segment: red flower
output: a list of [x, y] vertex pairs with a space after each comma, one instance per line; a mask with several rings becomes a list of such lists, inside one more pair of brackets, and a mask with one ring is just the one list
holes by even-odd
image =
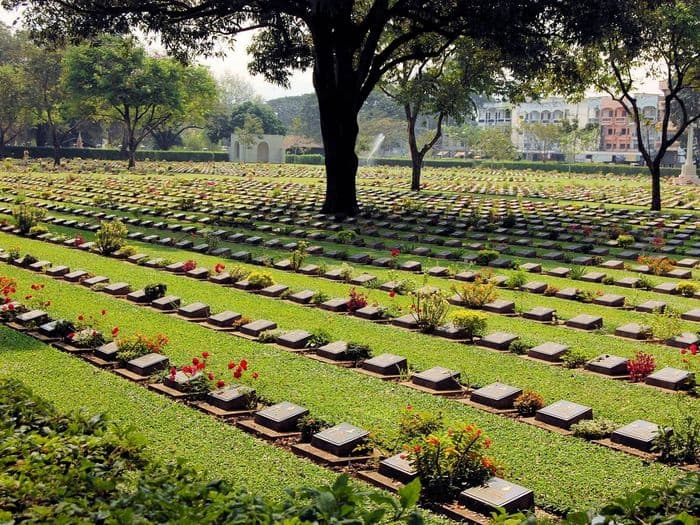
[[227, 364], [229, 370], [231, 370], [236, 367], [236, 363], [233, 362], [229, 362], [228, 365]]
[[29, 300], [32, 299], [33, 296], [31, 295], [27, 295], [26, 297], [25, 295], [25, 300]]
[[255, 379], [257, 379], [259, 376], [258, 372], [253, 372], [252, 374], [252, 378]]
[[693, 355], [697, 355], [698, 351], [698, 345], [696, 344], [691, 344], [689, 348], [688, 347], [689, 352]]
[[683, 356], [684, 355], [688, 352], [688, 349], [681, 349], [680, 352]]
[[78, 317], [79, 322], [80, 321], [83, 321], [84, 319], [84, 315], [82, 314], [81, 313]]
[[393, 299], [396, 295], [396, 292], [395, 291], [391, 291], [388, 293], [389, 297]]
[[208, 359], [210, 354], [208, 352], [204, 352], [203, 351], [202, 356], [204, 359]]
[[242, 374], [242, 370], [239, 366], [233, 373], [234, 378], [238, 379], [241, 378]]
[[221, 380], [218, 380], [216, 384], [217, 388], [223, 388], [225, 385], [225, 381]]
[[396, 249], [392, 249], [390, 253], [391, 255], [391, 257], [398, 257], [399, 253], [400, 255], [400, 250], [395, 248]]
[[111, 332], [113, 337], [115, 337], [117, 336], [119, 332], [119, 328], [115, 326], [116, 327], [113, 327]]
[[192, 364], [196, 366], [197, 365], [198, 365], [200, 361], [199, 360], [197, 357], [194, 357], [192, 360]]
[[239, 365], [242, 370], [247, 370], [248, 366], [248, 364], [246, 360], [241, 360], [240, 365]]
[[212, 373], [208, 373], [208, 379], [211, 381], [213, 381], [215, 378], [214, 374]]
[[413, 409], [412, 405], [407, 405], [406, 408], [406, 410], [410, 410], [409, 411]]
[[105, 309], [103, 309], [101, 311], [101, 315], [103, 316], [107, 314], [105, 313], [107, 313]]

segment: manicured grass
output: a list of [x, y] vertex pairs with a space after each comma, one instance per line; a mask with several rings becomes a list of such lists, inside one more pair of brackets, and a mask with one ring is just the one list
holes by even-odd
[[[245, 358], [262, 374], [256, 385], [262, 395], [273, 401], [288, 400], [307, 406], [313, 414], [333, 422], [347, 421], [371, 430], [386, 443], [393, 441], [402, 408], [409, 404], [420, 410], [442, 412], [449, 422], [471, 422], [481, 426], [494, 440], [494, 455], [507, 465], [508, 478], [535, 489], [540, 504], [560, 510], [585, 508], [622, 494], [640, 485], [657, 485], [677, 476], [679, 471], [659, 464], [645, 465], [635, 458], [576, 439], [546, 432], [521, 423], [485, 413], [463, 405], [363, 376], [351, 370], [341, 369], [253, 342], [244, 341], [131, 305], [104, 295], [5, 266], [6, 273], [16, 276], [25, 289], [32, 281], [46, 283], [46, 296], [54, 299], [53, 315], [72, 315], [77, 311], [93, 313], [106, 308], [108, 322], [118, 324], [124, 332], [166, 333], [172, 340], [166, 351], [174, 363], [184, 363], [205, 349], [213, 354], [210, 361], [212, 370], [222, 373], [228, 360]], [[216, 309], [238, 309], [257, 317], [269, 317], [279, 321], [282, 326], [310, 328], [304, 321], [315, 319], [316, 326], [329, 326], [335, 336], [344, 331], [380, 350], [387, 350], [389, 340], [394, 351], [408, 355], [414, 363], [422, 355], [430, 357], [431, 364], [445, 364], [438, 357], [457, 352], [468, 354], [482, 367], [488, 353], [460, 347], [386, 327], [369, 325], [361, 321], [333, 316], [222, 289], [208, 283], [200, 285], [153, 271], [53, 247], [53, 259], [77, 257], [102, 263], [98, 270], [118, 281], [168, 282], [171, 292], [182, 296], [185, 303], [196, 299], [205, 300]], [[568, 381], [566, 373], [540, 365], [512, 360], [513, 372], [523, 379], [545, 373], [536, 383], [543, 388], [550, 382], [553, 390], [545, 395], [550, 402], [558, 399], [557, 390], [563, 389], [573, 401], [587, 395], [599, 414], [629, 421], [641, 415], [650, 418], [667, 408], [669, 396], [649, 390], [576, 374]], [[31, 366], [19, 365], [23, 376], [37, 377], [37, 370], [46, 370], [35, 363]], [[110, 275], [120, 264], [122, 269], [121, 275]], [[493, 354], [493, 359], [516, 359]], [[468, 367], [463, 374], [472, 377]], [[49, 373], [59, 374], [61, 367]]]

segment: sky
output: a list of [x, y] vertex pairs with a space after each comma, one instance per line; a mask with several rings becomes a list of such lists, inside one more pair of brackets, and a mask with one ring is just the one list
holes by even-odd
[[[216, 77], [229, 71], [251, 82], [257, 94], [266, 100], [287, 96], [293, 96], [313, 92], [311, 71], [293, 73], [290, 89], [285, 89], [279, 86], [266, 82], [262, 77], [250, 75], [247, 70], [248, 57], [246, 51], [253, 35], [252, 33], [244, 33], [239, 36], [233, 49], [227, 49], [225, 57], [200, 58], [199, 62], [208, 65]], [[17, 13], [0, 8], [0, 20], [10, 26], [17, 17]]]

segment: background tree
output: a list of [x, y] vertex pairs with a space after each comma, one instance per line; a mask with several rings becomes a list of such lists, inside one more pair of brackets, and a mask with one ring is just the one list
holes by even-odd
[[5, 146], [16, 138], [21, 132], [25, 124], [29, 121], [27, 84], [22, 67], [14, 65], [5, 64], [0, 66], [0, 157], [4, 156]]
[[561, 149], [566, 155], [567, 160], [574, 163], [578, 154], [585, 151], [596, 149], [600, 141], [600, 126], [594, 123], [590, 123], [583, 127], [579, 127], [577, 120], [571, 122], [562, 122], [562, 133], [559, 142]]
[[464, 150], [465, 157], [473, 154], [473, 150], [477, 147], [482, 129], [477, 126], [474, 122], [465, 122], [464, 124], [458, 125], [445, 126], [445, 132], [446, 136], [453, 140], [459, 141]]
[[156, 129], [184, 110], [184, 66], [170, 59], [149, 57], [133, 38], [104, 37], [94, 44], [82, 44], [68, 50], [65, 59], [65, 75], [66, 89], [75, 97], [83, 100], [93, 108], [95, 113], [106, 119], [118, 120], [123, 123], [129, 167], [135, 167], [135, 152], [140, 143]]
[[180, 108], [172, 112], [170, 118], [154, 127], [153, 132], [153, 138], [158, 149], [167, 150], [182, 142], [180, 138], [183, 132], [190, 129], [203, 129], [209, 117], [216, 107], [218, 94], [216, 83], [208, 68], [200, 66], [183, 67], [182, 74], [182, 85], [181, 89], [182, 97]]
[[[678, 141], [689, 125], [700, 119], [700, 107], [688, 103], [693, 91], [700, 90], [700, 0], [670, 0], [662, 2], [651, 0], [641, 0], [630, 5], [630, 12], [619, 21], [617, 31], [607, 33], [605, 38], [581, 49], [578, 53], [571, 50], [568, 62], [561, 60], [566, 68], [578, 67], [580, 76], [605, 91], [623, 106], [636, 129], [638, 148], [651, 175], [651, 210], [661, 210], [661, 165], [671, 146]], [[647, 78], [662, 78], [663, 103], [657, 119], [658, 131], [651, 140], [646, 140], [644, 129], [646, 117], [638, 103], [635, 82], [641, 68]]]
[[235, 133], [238, 140], [242, 147], [243, 155], [243, 160], [245, 161], [246, 154], [248, 149], [255, 145], [257, 141], [263, 138], [264, 130], [263, 122], [259, 118], [252, 114], [246, 114], [243, 125], [234, 129]]
[[63, 63], [64, 51], [60, 49], [42, 49], [33, 45], [26, 45], [25, 50], [24, 76], [29, 90], [28, 96], [33, 109], [34, 123], [38, 126], [46, 126], [48, 133], [48, 139], [53, 148], [54, 166], [60, 165], [62, 147], [68, 139], [76, 135], [78, 130], [91, 116], [90, 108], [82, 103], [82, 98], [72, 97], [66, 88], [63, 72]]
[[[633, 0], [579, 2], [575, 0], [494, 0], [487, 2], [472, 0], [447, 0], [428, 4], [423, 0], [298, 0], [283, 2], [276, 0], [194, 0], [186, 2], [123, 0], [1, 0], [5, 7], [28, 5], [24, 17], [33, 34], [41, 38], [62, 39], [66, 34], [84, 36], [99, 33], [122, 33], [134, 28], [158, 32], [167, 49], [182, 56], [213, 51], [217, 37], [260, 28], [248, 49], [252, 57], [248, 70], [280, 85], [288, 85], [292, 70], [313, 68], [313, 81], [318, 101], [326, 164], [326, 195], [322, 211], [335, 214], [355, 214], [358, 210], [355, 181], [358, 164], [355, 148], [358, 132], [357, 114], [384, 74], [405, 61], [441, 57], [447, 46], [460, 37], [479, 39], [488, 36], [495, 49], [545, 64], [549, 58], [550, 43], [555, 39], [560, 47], [591, 41], [609, 20], [617, 22], [626, 12]], [[425, 42], [406, 51], [406, 44], [419, 39]], [[401, 26], [405, 31], [392, 31]]]
[[517, 151], [511, 140], [511, 132], [509, 128], [488, 127], [482, 129], [479, 134], [476, 149], [485, 157], [496, 160], [514, 160], [517, 156]]
[[525, 135], [526, 139], [530, 144], [534, 143], [535, 147], [542, 155], [543, 160], [547, 159], [546, 154], [558, 147], [564, 136], [565, 130], [561, 123], [522, 122], [520, 126], [520, 132]]

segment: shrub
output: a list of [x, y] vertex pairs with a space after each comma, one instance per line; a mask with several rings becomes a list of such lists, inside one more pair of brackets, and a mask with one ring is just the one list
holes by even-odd
[[647, 265], [652, 273], [657, 276], [666, 274], [674, 268], [673, 264], [668, 258], [664, 257], [643, 256], [639, 256], [637, 260], [639, 264]]
[[337, 239], [339, 243], [344, 244], [351, 244], [357, 238], [357, 234], [351, 230], [342, 230], [337, 233]]
[[506, 287], [513, 289], [518, 289], [527, 283], [527, 277], [524, 271], [519, 271], [514, 273], [509, 276], [505, 283]]
[[439, 412], [420, 412], [415, 410], [410, 405], [405, 408], [399, 424], [399, 441], [404, 444], [412, 443], [416, 439], [425, 437], [431, 434], [438, 432], [443, 426], [443, 415]]
[[586, 363], [588, 359], [586, 355], [581, 352], [576, 350], [568, 349], [562, 356], [562, 360], [563, 364], [566, 368], [573, 369], [583, 367]]
[[482, 265], [486, 265], [490, 262], [498, 258], [500, 254], [497, 250], [489, 250], [483, 249], [485, 250], [480, 250], [477, 254], [476, 260], [477, 264]]
[[655, 311], [651, 316], [649, 320], [649, 326], [654, 337], [664, 341], [671, 339], [680, 333], [682, 329], [682, 322], [679, 314], [668, 308], [664, 311]]
[[349, 301], [347, 307], [350, 312], [354, 312], [358, 310], [367, 306], [367, 295], [359, 291], [358, 292], [354, 286], [349, 293]]
[[368, 359], [372, 356], [372, 352], [370, 347], [368, 345], [356, 342], [349, 342], [346, 351], [346, 355], [349, 361], [352, 361], [355, 366], [361, 361]]
[[486, 450], [491, 447], [491, 442], [481, 430], [471, 424], [461, 428], [448, 430], [437, 435], [432, 434], [424, 438], [421, 443], [406, 446], [406, 456], [416, 471], [422, 485], [422, 495], [430, 501], [451, 501], [462, 491], [468, 488], [481, 485], [491, 477], [499, 473], [501, 469], [486, 454]]
[[691, 282], [682, 282], [677, 284], [676, 291], [681, 295], [685, 297], [693, 297], [694, 295], [700, 288], [697, 283]]
[[322, 329], [317, 329], [311, 332], [311, 336], [306, 345], [309, 348], [317, 348], [323, 346], [331, 342], [331, 337], [329, 333]]
[[310, 442], [313, 435], [323, 430], [331, 427], [333, 424], [324, 420], [310, 415], [306, 415], [297, 421], [297, 429], [301, 434], [301, 442]]
[[557, 287], [552, 285], [547, 285], [546, 289], [543, 292], [545, 296], [554, 296], [561, 290]]
[[116, 341], [117, 348], [118, 346], [117, 359], [123, 364], [129, 361], [151, 353], [160, 353], [168, 343], [168, 338], [163, 334], [158, 334], [152, 337], [147, 336], [137, 331], [136, 335], [121, 338]]
[[145, 296], [148, 301], [151, 302], [157, 299], [164, 297], [167, 290], [167, 284], [149, 284], [144, 289]]
[[480, 312], [476, 312], [465, 310], [457, 311], [452, 318], [453, 325], [458, 328], [464, 330], [466, 337], [472, 340], [476, 337], [480, 337], [486, 334], [488, 316]]
[[627, 368], [630, 380], [634, 382], [638, 382], [642, 381], [653, 372], [656, 366], [654, 356], [641, 351], [637, 351], [634, 358], [629, 360], [627, 363]]
[[302, 266], [307, 255], [307, 251], [308, 245], [305, 241], [299, 241], [296, 248], [293, 252], [290, 259], [291, 267], [293, 271], [298, 271]]
[[29, 234], [33, 236], [37, 236], [45, 234], [49, 231], [47, 227], [43, 225], [35, 225], [29, 230]]
[[635, 242], [635, 238], [631, 235], [622, 234], [617, 237], [618, 246], [623, 247], [627, 247], [631, 245]]
[[660, 427], [659, 432], [653, 444], [653, 450], [659, 452], [661, 461], [672, 464], [692, 464], [700, 462], [700, 420], [689, 414], [676, 421], [667, 427]]
[[586, 273], [586, 271], [585, 267], [581, 266], [573, 266], [569, 274], [569, 278], [570, 278], [574, 280], [580, 280], [582, 276]]
[[96, 232], [95, 245], [96, 249], [103, 255], [109, 255], [115, 252], [124, 246], [128, 232], [128, 228], [118, 219], [113, 221], [101, 221], [99, 230]]
[[590, 440], [601, 439], [609, 437], [619, 426], [613, 421], [599, 417], [599, 419], [583, 420], [571, 426], [571, 430], [575, 436]]
[[243, 280], [248, 276], [249, 272], [244, 268], [239, 265], [235, 265], [230, 267], [228, 273], [230, 274], [232, 282], [237, 282]]
[[477, 278], [473, 283], [462, 283], [458, 285], [453, 285], [451, 289], [459, 298], [464, 305], [471, 308], [479, 308], [486, 304], [495, 300], [499, 296], [494, 283]]
[[320, 304], [329, 300], [329, 295], [321, 291], [316, 291], [318, 292], [315, 292], [311, 299], [311, 304]]
[[260, 333], [257, 338], [257, 341], [263, 343], [274, 343], [278, 337], [284, 333], [282, 330], [276, 330], [272, 329], [270, 330], [266, 330]]
[[352, 277], [354, 271], [352, 267], [346, 263], [343, 263], [340, 268], [340, 272], [339, 275], [341, 279], [342, 280], [346, 282], [350, 281]]
[[253, 271], [247, 276], [247, 280], [253, 289], [262, 289], [273, 285], [274, 283], [273, 279], [270, 273], [266, 272]]
[[533, 416], [537, 410], [541, 409], [544, 405], [544, 401], [541, 395], [529, 390], [525, 390], [515, 401], [514, 406], [521, 416]]
[[25, 235], [29, 233], [33, 227], [37, 226], [40, 221], [43, 220], [46, 214], [45, 210], [38, 208], [33, 204], [29, 203], [21, 203], [13, 209], [12, 214], [16, 224], [21, 234]]
[[440, 290], [425, 288], [420, 288], [410, 294], [412, 299], [411, 311], [416, 319], [419, 329], [426, 332], [432, 331], [443, 323], [446, 317], [449, 308], [449, 304], [443, 292]]
[[522, 355], [526, 354], [530, 347], [530, 345], [523, 341], [519, 339], [512, 342], [509, 346], [508, 351], [514, 354], [518, 355]]
[[137, 250], [135, 246], [129, 245], [123, 245], [118, 251], [119, 256], [126, 258], [130, 257], [136, 254]]

